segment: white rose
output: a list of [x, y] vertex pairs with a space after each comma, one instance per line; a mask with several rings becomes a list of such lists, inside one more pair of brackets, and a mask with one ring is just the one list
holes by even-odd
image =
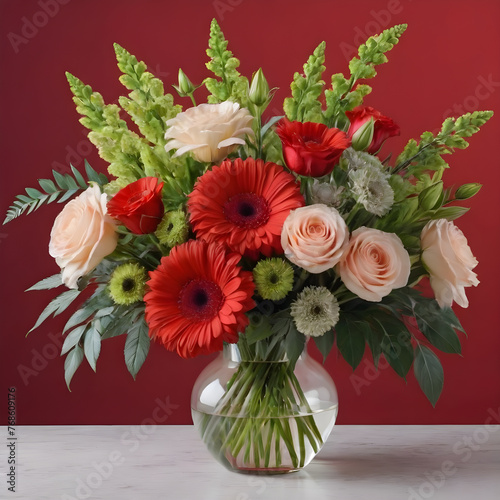
[[343, 218], [336, 209], [322, 204], [316, 204], [299, 208], [292, 211], [284, 222], [281, 237], [281, 244], [287, 259], [311, 273], [320, 273], [334, 267], [340, 259], [346, 247], [349, 237], [349, 231]]
[[465, 287], [479, 285], [476, 273], [471, 270], [477, 266], [478, 262], [472, 253], [466, 238], [460, 229], [451, 222], [444, 219], [430, 221], [425, 227], [421, 234], [422, 260], [430, 275], [430, 284], [434, 292], [436, 299], [441, 307], [451, 307], [453, 300], [463, 308], [468, 307], [468, 300], [465, 294]]
[[116, 223], [107, 213], [107, 194], [101, 194], [99, 187], [95, 184], [67, 204], [55, 220], [51, 233], [49, 248], [50, 255], [55, 258], [56, 262], [62, 269], [62, 281], [70, 288], [77, 288], [78, 279], [96, 267], [104, 257], [113, 252], [117, 245], [118, 235], [116, 231]]
[[409, 255], [398, 236], [393, 233], [387, 233], [373, 228], [361, 227], [353, 231], [348, 247], [338, 265], [338, 271], [343, 282], [348, 289], [366, 301], [378, 302], [393, 290], [405, 286], [408, 281], [411, 265]]
[[166, 122], [168, 127], [165, 137], [168, 141], [165, 147], [167, 151], [177, 149], [174, 157], [179, 156], [191, 150], [198, 161], [214, 163], [226, 158], [237, 146], [245, 144], [244, 138], [245, 134], [254, 135], [251, 126], [253, 118], [247, 109], [239, 107], [239, 103], [228, 101], [217, 104], [202, 104], [188, 109]]

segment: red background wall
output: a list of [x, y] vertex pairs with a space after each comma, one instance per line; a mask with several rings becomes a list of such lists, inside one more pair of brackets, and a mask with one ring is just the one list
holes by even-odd
[[[463, 357], [440, 354], [445, 370], [445, 389], [435, 410], [424, 397], [411, 373], [406, 384], [390, 368], [373, 373], [367, 360], [354, 373], [334, 350], [326, 364], [337, 385], [340, 398], [339, 423], [481, 423], [500, 406], [499, 264], [498, 249], [500, 244], [499, 207], [500, 67], [500, 4], [495, 1], [464, 1], [358, 0], [354, 2], [270, 0], [232, 0], [200, 1], [60, 0], [55, 8], [53, 0], [0, 1], [0, 32], [1, 78], [0, 87], [1, 213], [26, 186], [35, 187], [35, 179], [50, 177], [51, 168], [71, 163], [80, 168], [85, 156], [97, 170], [107, 168], [85, 137], [73, 105], [64, 72], [68, 70], [102, 93], [107, 102], [113, 102], [125, 89], [119, 84], [112, 43], [116, 41], [143, 60], [167, 87], [175, 83], [179, 66], [197, 83], [207, 76], [205, 51], [211, 18], [217, 17], [235, 55], [241, 59], [241, 71], [248, 76], [261, 65], [271, 85], [280, 88], [272, 105], [278, 114], [293, 75], [320, 41], [327, 41], [327, 74], [346, 70], [354, 46], [390, 25], [406, 22], [410, 25], [400, 44], [389, 55], [390, 63], [379, 67], [379, 75], [370, 82], [375, 91], [365, 101], [399, 122], [402, 136], [390, 141], [384, 151], [399, 153], [406, 141], [426, 130], [436, 130], [446, 115], [489, 108], [498, 113], [471, 142], [471, 147], [450, 157], [452, 167], [444, 178], [449, 185], [475, 181], [485, 184], [480, 194], [469, 202], [473, 209], [458, 222], [480, 263], [477, 269], [482, 285], [468, 291], [471, 307], [456, 311], [470, 337], [463, 337]], [[66, 388], [63, 375], [64, 359], [58, 356], [63, 319], [51, 321], [25, 339], [25, 335], [54, 293], [22, 291], [59, 269], [46, 251], [52, 222], [62, 206], [53, 204], [0, 228], [2, 306], [1, 329], [1, 394], [5, 395], [8, 387], [17, 386], [18, 424], [138, 424], [154, 417], [157, 405], [170, 401], [172, 411], [166, 423], [190, 423], [190, 388], [209, 357], [185, 361], [155, 344], [135, 383], [128, 373], [123, 360], [124, 337], [105, 341], [95, 375], [85, 361], [73, 378], [71, 393]], [[0, 404], [1, 422], [6, 422], [6, 402]], [[43, 15], [42, 4], [52, 8], [49, 15]]]

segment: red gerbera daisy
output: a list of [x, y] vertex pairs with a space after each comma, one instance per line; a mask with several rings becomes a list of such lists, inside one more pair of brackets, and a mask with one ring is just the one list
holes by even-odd
[[231, 250], [255, 259], [261, 253], [269, 257], [274, 253], [283, 254], [280, 239], [283, 224], [291, 210], [304, 206], [305, 202], [295, 178], [282, 167], [276, 164], [249, 158], [245, 160], [224, 161], [220, 166], [216, 166], [201, 176], [189, 197], [188, 206], [190, 214], [190, 220], [198, 237], [207, 241], [227, 245]]
[[176, 351], [183, 359], [222, 350], [223, 342], [236, 343], [238, 339], [238, 333], [243, 331], [249, 322], [245, 313], [255, 306], [253, 299], [254, 286], [251, 272], [245, 271], [237, 265], [241, 256], [234, 253], [228, 254], [224, 247], [199, 240], [189, 240], [188, 242], [173, 248], [168, 256], [162, 258], [160, 265], [150, 273], [150, 279], [148, 283], [150, 290], [145, 296], [146, 307], [145, 315], [151, 337], [159, 339], [168, 350]]

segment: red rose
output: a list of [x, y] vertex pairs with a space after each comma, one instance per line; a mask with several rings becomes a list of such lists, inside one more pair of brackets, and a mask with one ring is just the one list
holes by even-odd
[[164, 206], [162, 201], [161, 192], [163, 186], [163, 182], [158, 183], [158, 179], [154, 177], [145, 177], [131, 183], [117, 193], [107, 204], [108, 212], [111, 216], [117, 219], [131, 231], [136, 234], [147, 234], [155, 231], [163, 216], [164, 212]]
[[347, 133], [348, 137], [355, 143], [355, 138], [353, 137], [360, 128], [372, 118], [374, 123], [373, 127], [373, 138], [369, 145], [362, 149], [371, 154], [374, 154], [378, 152], [385, 140], [391, 137], [399, 135], [400, 131], [400, 127], [391, 119], [383, 115], [377, 110], [368, 106], [358, 106], [351, 111], [345, 112], [350, 122], [350, 126]]
[[335, 128], [329, 128], [324, 124], [309, 122], [305, 123], [284, 119], [279, 122], [276, 132], [282, 141], [284, 160], [289, 169], [301, 175], [319, 177], [329, 174], [337, 163], [343, 151], [352, 143], [345, 133]]

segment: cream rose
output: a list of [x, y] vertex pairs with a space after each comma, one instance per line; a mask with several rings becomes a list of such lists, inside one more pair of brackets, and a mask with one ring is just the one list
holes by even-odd
[[340, 259], [348, 243], [349, 231], [345, 221], [336, 209], [322, 204], [316, 204], [299, 208], [292, 211], [284, 222], [281, 235], [281, 244], [286, 257], [295, 264], [312, 273], [320, 273], [334, 267]]
[[343, 282], [348, 289], [366, 301], [378, 302], [393, 290], [405, 286], [408, 281], [411, 265], [409, 255], [397, 234], [384, 232], [373, 228], [361, 227], [353, 232], [347, 249], [338, 265], [338, 271]]
[[476, 273], [471, 270], [477, 266], [478, 262], [472, 253], [466, 238], [460, 229], [451, 222], [444, 219], [429, 221], [421, 233], [422, 262], [430, 274], [430, 283], [440, 307], [450, 307], [454, 301], [463, 308], [468, 307], [468, 300], [465, 294], [465, 287], [479, 285]]
[[188, 109], [166, 122], [168, 127], [165, 137], [168, 141], [165, 147], [167, 151], [177, 149], [174, 157], [179, 156], [191, 150], [195, 158], [202, 162], [217, 162], [223, 159], [239, 145], [245, 145], [244, 134], [253, 135], [251, 124], [253, 118], [247, 109], [239, 107], [238, 103], [226, 101], [218, 104], [202, 104]]
[[52, 229], [49, 250], [50, 255], [55, 258], [56, 262], [62, 269], [62, 281], [70, 288], [77, 288], [78, 279], [96, 267], [104, 257], [113, 252], [116, 247], [118, 238], [115, 221], [107, 213], [107, 194], [101, 194], [99, 187], [94, 185], [68, 203], [56, 218]]

